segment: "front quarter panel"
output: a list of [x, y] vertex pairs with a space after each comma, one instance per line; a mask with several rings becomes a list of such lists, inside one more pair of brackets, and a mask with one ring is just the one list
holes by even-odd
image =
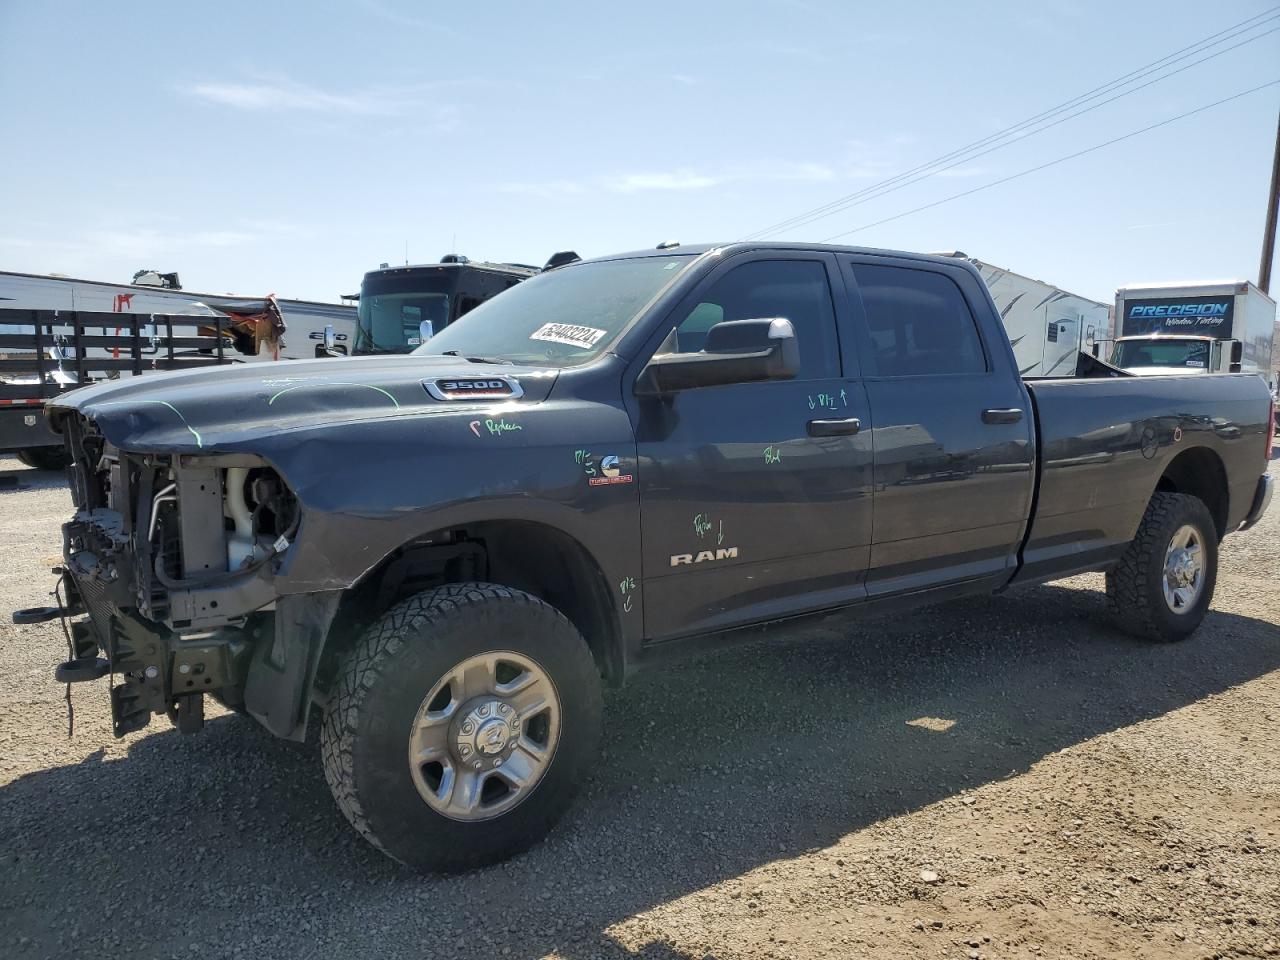
[[[546, 524], [576, 539], [596, 561], [609, 584], [626, 640], [637, 640], [641, 634], [639, 583], [640, 534], [635, 442], [630, 423], [616, 396], [619, 377], [598, 369], [621, 363], [606, 357], [590, 377], [561, 376], [549, 399], [540, 403], [448, 403], [416, 416], [314, 427], [272, 437], [270, 450], [258, 449], [288, 480], [303, 507], [303, 522], [275, 585], [282, 595], [339, 589], [353, 585], [397, 548], [441, 530], [483, 521], [528, 521]], [[589, 395], [576, 387], [583, 384], [613, 384], [613, 397]]]

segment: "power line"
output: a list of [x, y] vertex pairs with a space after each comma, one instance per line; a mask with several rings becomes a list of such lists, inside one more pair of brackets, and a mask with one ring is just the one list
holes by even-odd
[[1280, 25], [1256, 36], [1186, 65], [1176, 70], [1150, 80], [1141, 85], [1122, 92], [1091, 106], [1067, 115], [1021, 135], [978, 152], [969, 154], [912, 179], [877, 190], [873, 193], [853, 199], [819, 215], [803, 219], [787, 228], [792, 229], [809, 224], [871, 201], [945, 171], [1026, 139], [1166, 79], [1208, 60], [1222, 55], [1238, 47], [1280, 30]]
[[1199, 53], [1277, 18], [1275, 13], [1280, 7], [1273, 7], [1264, 12], [1209, 36], [1136, 70], [1000, 131], [892, 177], [748, 235], [747, 239], [799, 225], [800, 221], [811, 222], [815, 215], [844, 205], [849, 201], [932, 168], [953, 158], [963, 155], [1034, 124], [1080, 105], [1146, 76], [1164, 69], [1168, 61], [1189, 52]]
[[1131, 132], [988, 183], [906, 211], [832, 235], [820, 241], [825, 243], [929, 209], [991, 188], [1093, 152], [1233, 101], [1280, 83], [1280, 79], [1276, 79]]
[[[820, 214], [847, 206], [849, 202], [909, 178], [917, 183], [920, 174], [957, 157], [973, 160], [972, 152], [1104, 95], [1166, 68], [1171, 60], [1188, 53], [1201, 53], [1280, 17], [1280, 6], [1274, 6], [1263, 12], [1206, 37], [1131, 72], [999, 131], [891, 177], [747, 235], [746, 240], [821, 218]], [[1167, 74], [1171, 76], [1221, 54], [1224, 50]], [[1239, 46], [1265, 35], [1261, 34], [1234, 46]], [[1037, 130], [1024, 135], [1020, 140], [1041, 130]]]

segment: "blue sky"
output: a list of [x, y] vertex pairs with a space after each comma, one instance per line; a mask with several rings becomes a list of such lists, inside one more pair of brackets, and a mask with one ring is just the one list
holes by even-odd
[[[1267, 2], [858, 3], [788, 0], [670, 4], [433, 4], [383, 0], [343, 3], [82, 3], [0, 0], [0, 269], [123, 281], [143, 266], [179, 271], [188, 290], [331, 299], [357, 288], [363, 271], [389, 260], [433, 261], [453, 247], [471, 257], [540, 263], [554, 250], [571, 248], [590, 256], [678, 240], [731, 240], [877, 182], [1044, 110], [1273, 6]], [[1127, 281], [1256, 276], [1280, 89], [1275, 87], [1007, 184], [849, 235], [842, 242], [917, 250], [955, 249], [1105, 301]], [[1280, 33], [1273, 34], [1024, 141], [779, 237], [816, 241], [997, 179], [1280, 77]]]

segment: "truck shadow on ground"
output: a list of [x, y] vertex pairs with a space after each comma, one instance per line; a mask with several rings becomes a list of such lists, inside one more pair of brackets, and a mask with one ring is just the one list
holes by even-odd
[[[764, 639], [648, 671], [607, 699], [605, 755], [596, 778], [548, 841], [514, 862], [454, 878], [417, 878], [386, 860], [354, 834], [329, 798], [314, 745], [282, 744], [240, 717], [219, 717], [195, 738], [164, 731], [138, 740], [122, 762], [87, 761], [26, 776], [0, 790], [0, 899], [12, 937], [31, 936], [33, 955], [99, 954], [105, 944], [138, 956], [171, 955], [198, 943], [197, 955], [392, 957], [403, 956], [536, 956], [678, 958], [686, 955], [658, 940], [627, 952], [608, 934], [613, 923], [778, 859], [791, 858], [882, 820], [1024, 770], [1050, 753], [1109, 731], [1160, 715], [1280, 668], [1280, 628], [1263, 621], [1215, 611], [1191, 641], [1169, 646], [1133, 642], [1107, 626], [1100, 592], [1047, 586], [1003, 597], [959, 601], [894, 621], [774, 629]], [[921, 716], [955, 721], [944, 733], [907, 724]], [[100, 729], [82, 729], [78, 737], [106, 736]]]

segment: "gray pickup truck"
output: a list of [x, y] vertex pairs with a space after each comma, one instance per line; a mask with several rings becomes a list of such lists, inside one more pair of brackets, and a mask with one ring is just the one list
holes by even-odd
[[324, 769], [338, 805], [358, 831], [392, 857], [420, 869], [456, 870], [502, 859], [539, 840], [562, 813], [593, 762], [601, 733], [601, 678], [615, 684], [659, 654], [737, 628], [813, 614], [883, 612], [1104, 569], [1110, 607], [1124, 631], [1159, 642], [1186, 638], [1207, 614], [1222, 538], [1257, 521], [1269, 502], [1270, 394], [1256, 375], [1133, 378], [1082, 355], [1076, 377], [1023, 382], [989, 294], [974, 267], [957, 259], [794, 243], [658, 248], [577, 263], [532, 278], [480, 306], [409, 356], [295, 362], [105, 382], [50, 400], [51, 425], [66, 440], [76, 514], [65, 526], [58, 607], [15, 612], [20, 623], [66, 618], [71, 656], [55, 673], [65, 683], [110, 677], [115, 734], [137, 730], [165, 711], [184, 732], [201, 727], [206, 693], [285, 738], [304, 740], [309, 717], [318, 713]]

